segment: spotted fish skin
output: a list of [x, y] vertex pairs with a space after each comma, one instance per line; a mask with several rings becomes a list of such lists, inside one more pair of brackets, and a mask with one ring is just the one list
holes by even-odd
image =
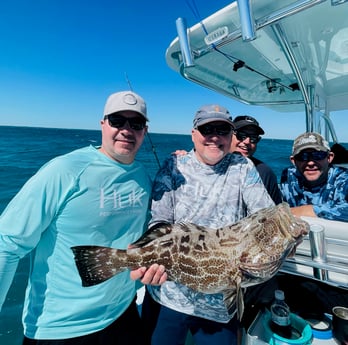
[[288, 255], [295, 251], [296, 246], [309, 231], [308, 223], [292, 215], [288, 204], [283, 203], [278, 205], [264, 209], [249, 216], [232, 225], [217, 229], [212, 229], [192, 224], [160, 224], [154, 229], [146, 234], [126, 250], [95, 246], [80, 246], [72, 247], [77, 267], [82, 280], [82, 286], [89, 286], [98, 284], [127, 269], [135, 269], [141, 267], [148, 267], [155, 263], [164, 265], [169, 279], [180, 283], [200, 292], [207, 293], [223, 293], [230, 296], [238, 292], [241, 287], [245, 287], [263, 282], [275, 275]]

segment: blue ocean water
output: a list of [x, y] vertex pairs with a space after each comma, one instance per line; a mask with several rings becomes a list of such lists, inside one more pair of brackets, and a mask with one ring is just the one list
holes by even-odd
[[[7, 204], [29, 177], [33, 175], [44, 163], [54, 157], [88, 145], [99, 145], [101, 141], [101, 135], [99, 130], [54, 129], [43, 128], [0, 126], [0, 214]], [[21, 313], [28, 268], [28, 261], [25, 257], [20, 263], [12, 285], [3, 308], [0, 314], [0, 345], [21, 345], [22, 337]], [[173, 151], [180, 149], [190, 150], [192, 146], [191, 135], [162, 134], [150, 133], [138, 154], [137, 159], [143, 162], [153, 178], [158, 168], [158, 164]], [[279, 178], [282, 169], [289, 164], [289, 157], [291, 150], [292, 140], [280, 140], [262, 139], [258, 146], [258, 151], [254, 156], [268, 163]]]

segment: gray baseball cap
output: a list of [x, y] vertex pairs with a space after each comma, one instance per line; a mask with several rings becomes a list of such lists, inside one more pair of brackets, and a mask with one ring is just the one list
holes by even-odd
[[123, 91], [114, 93], [109, 96], [106, 102], [104, 109], [104, 116], [123, 111], [133, 111], [138, 113], [142, 116], [148, 121], [147, 112], [147, 108], [144, 99], [137, 94], [131, 91]]
[[232, 121], [232, 117], [227, 109], [219, 105], [213, 104], [209, 105], [205, 105], [200, 108], [196, 113], [193, 122], [193, 127], [196, 128], [204, 124], [215, 121], [221, 121], [229, 123], [233, 128], [234, 126]]

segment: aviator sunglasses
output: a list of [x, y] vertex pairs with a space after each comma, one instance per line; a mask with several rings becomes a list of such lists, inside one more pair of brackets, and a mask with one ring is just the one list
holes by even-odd
[[261, 137], [258, 135], [251, 135], [246, 133], [235, 131], [234, 132], [234, 133], [238, 141], [243, 141], [248, 138], [250, 139], [250, 143], [258, 143], [260, 141]]
[[229, 124], [225, 123], [225, 124], [214, 125], [210, 124], [205, 124], [197, 127], [198, 131], [204, 136], [210, 135], [214, 134], [222, 136], [225, 136], [231, 133], [232, 128]]
[[144, 129], [146, 125], [146, 121], [144, 118], [140, 117], [136, 117], [128, 118], [118, 114], [110, 114], [112, 115], [106, 115], [103, 119], [108, 119], [110, 126], [119, 129], [125, 126], [126, 122], [128, 122], [130, 128], [137, 131]]
[[295, 160], [300, 161], [318, 161], [327, 158], [328, 154], [328, 152], [322, 151], [314, 151], [312, 152], [301, 152], [298, 154], [294, 156]]

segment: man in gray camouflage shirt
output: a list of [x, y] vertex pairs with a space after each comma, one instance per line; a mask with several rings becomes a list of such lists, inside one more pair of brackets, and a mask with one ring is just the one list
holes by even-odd
[[[151, 225], [161, 222], [175, 223], [188, 222], [214, 229], [235, 223], [242, 218], [263, 208], [274, 205], [253, 163], [248, 159], [238, 154], [229, 153], [233, 127], [232, 117], [227, 109], [218, 105], [205, 105], [198, 110], [193, 121], [192, 138], [195, 148], [185, 155], [172, 155], [166, 160], [156, 176], [153, 187], [152, 214]], [[148, 288], [143, 305], [143, 319], [149, 335], [149, 342], [153, 345], [165, 344], [169, 345], [184, 344], [188, 330], [191, 331], [195, 344], [237, 344], [237, 323], [234, 317], [236, 309], [234, 304], [229, 311], [225, 306], [222, 294], [205, 294], [194, 291], [183, 285], [168, 280], [160, 286], [152, 286]]]

